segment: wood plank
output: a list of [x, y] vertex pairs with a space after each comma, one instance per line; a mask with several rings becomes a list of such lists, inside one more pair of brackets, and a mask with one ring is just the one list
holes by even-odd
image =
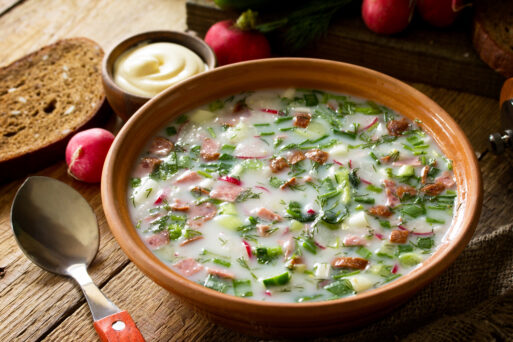
[[[419, 20], [414, 20], [408, 29], [400, 34], [392, 36], [376, 35], [366, 28], [360, 17], [359, 9], [357, 8], [334, 19], [325, 37], [317, 41], [314, 45], [308, 46], [293, 55], [336, 60], [356, 64], [371, 68], [401, 79], [413, 82], [418, 82], [492, 97], [496, 97], [505, 78], [496, 73], [480, 60], [473, 48], [471, 40], [470, 11], [465, 12], [467, 17], [461, 19], [458, 24], [446, 30], [435, 30], [427, 26]], [[207, 0], [188, 0], [186, 4], [187, 8], [187, 26], [202, 37], [213, 23], [225, 19], [237, 17], [237, 13], [222, 11]], [[282, 55], [292, 55], [286, 52], [278, 52]]]
[[6, 65], [28, 53], [64, 37], [84, 36], [96, 41], [106, 50], [110, 49], [115, 43], [123, 38], [136, 33], [151, 30], [185, 30], [185, 22], [184, 0], [156, 0], [151, 2], [132, 0], [117, 1], [99, 0], [90, 1], [28, 0], [9, 11], [0, 21], [0, 31], [2, 35], [0, 42], [0, 65]]
[[[146, 277], [131, 263], [101, 290], [121, 307], [129, 312], [147, 341], [258, 341], [258, 339], [246, 336], [238, 333], [215, 325], [182, 304], [173, 296]], [[92, 319], [87, 304], [83, 304], [46, 337], [43, 341], [63, 341], [72, 336], [77, 340], [84, 341], [96, 341], [97, 337], [92, 324]]]

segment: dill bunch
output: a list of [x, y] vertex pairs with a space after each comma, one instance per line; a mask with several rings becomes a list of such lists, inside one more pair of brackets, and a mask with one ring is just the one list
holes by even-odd
[[275, 33], [284, 49], [292, 51], [296, 51], [313, 41], [321, 37], [327, 30], [331, 20], [335, 13], [354, 0], [333, 0], [329, 1], [321, 0], [311, 0], [300, 3], [293, 9], [288, 8], [285, 13], [273, 14], [274, 19], [271, 18], [257, 24], [255, 28], [264, 34]]

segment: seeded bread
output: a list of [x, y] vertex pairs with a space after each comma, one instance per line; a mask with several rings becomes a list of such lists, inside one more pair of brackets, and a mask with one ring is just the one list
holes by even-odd
[[59, 159], [63, 160], [65, 147], [72, 134], [79, 130], [103, 124], [110, 112], [107, 108], [101, 78], [101, 63], [103, 56], [103, 51], [99, 45], [87, 38], [73, 38], [59, 41], [30, 54], [11, 64], [0, 69], [0, 182], [7, 181], [48, 165]]
[[475, 10], [473, 41], [474, 46], [482, 60], [492, 68], [506, 77], [513, 77], [513, 0], [478, 0], [474, 2]]

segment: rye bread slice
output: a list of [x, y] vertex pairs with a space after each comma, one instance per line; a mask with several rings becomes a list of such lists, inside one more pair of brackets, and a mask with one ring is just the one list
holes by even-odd
[[13, 179], [49, 165], [58, 160], [64, 160], [64, 151], [67, 143], [73, 134], [80, 130], [104, 124], [110, 112], [107, 107], [101, 77], [101, 63], [104, 53], [98, 44], [86, 38], [73, 38], [62, 40], [42, 48], [0, 69], [0, 182]]
[[475, 10], [473, 37], [473, 44], [481, 59], [493, 69], [506, 77], [513, 77], [513, 0], [478, 0], [474, 2]]

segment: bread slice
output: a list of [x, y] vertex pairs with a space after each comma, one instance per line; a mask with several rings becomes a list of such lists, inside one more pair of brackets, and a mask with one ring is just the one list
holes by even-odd
[[506, 77], [513, 77], [513, 0], [479, 0], [474, 2], [475, 10], [473, 40], [474, 46], [482, 60], [495, 70]]
[[67, 142], [76, 131], [103, 124], [111, 111], [107, 110], [101, 77], [101, 63], [104, 52], [98, 44], [86, 38], [72, 38], [56, 42], [30, 54], [7, 66], [0, 69], [0, 182], [7, 181], [48, 165], [59, 159], [64, 159], [64, 152]]

